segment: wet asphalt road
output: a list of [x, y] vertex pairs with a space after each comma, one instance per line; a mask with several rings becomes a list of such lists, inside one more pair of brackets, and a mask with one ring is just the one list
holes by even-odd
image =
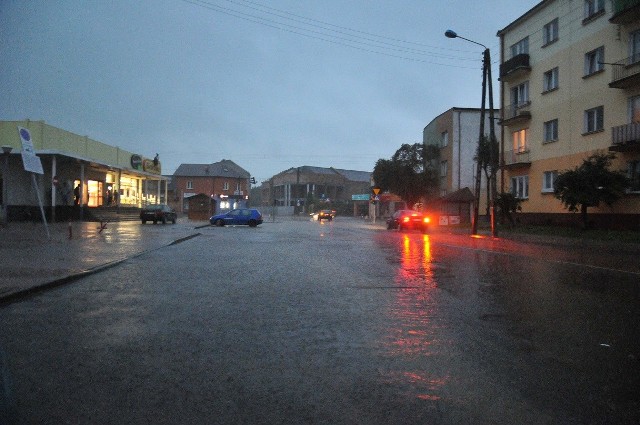
[[636, 424], [640, 422], [640, 279], [636, 252], [602, 247], [535, 245], [506, 240], [475, 239], [462, 235], [387, 232], [354, 220], [337, 218], [334, 222], [292, 221], [268, 222], [256, 229], [240, 227], [202, 228], [198, 237], [142, 255], [106, 271], [0, 309], [0, 342], [11, 378], [17, 424], [123, 424], [301, 423], [326, 424]]

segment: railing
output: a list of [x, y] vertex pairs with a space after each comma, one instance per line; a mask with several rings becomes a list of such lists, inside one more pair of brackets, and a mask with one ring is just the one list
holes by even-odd
[[630, 124], [622, 125], [620, 126], [612, 127], [612, 145], [617, 145], [632, 142], [640, 141], [640, 123], [632, 123]]
[[504, 118], [505, 121], [510, 120], [517, 118], [531, 118], [530, 109], [530, 100], [516, 105], [512, 105], [505, 109]]
[[504, 166], [519, 164], [531, 164], [530, 156], [530, 152], [527, 147], [523, 147], [523, 148], [515, 150], [507, 151], [504, 152]]
[[627, 87], [629, 83], [633, 84], [633, 80], [625, 84], [622, 80], [632, 79], [629, 77], [640, 77], [640, 54], [636, 54], [627, 58], [612, 64], [612, 80], [610, 84], [611, 87], [622, 88]]
[[619, 24], [630, 23], [636, 21], [638, 16], [638, 10], [640, 7], [640, 0], [613, 0], [613, 13], [610, 22]]
[[500, 65], [500, 78], [504, 77], [512, 73], [517, 70], [521, 69], [530, 71], [531, 70], [529, 58], [530, 59], [529, 54], [523, 54], [519, 54], [506, 61]]

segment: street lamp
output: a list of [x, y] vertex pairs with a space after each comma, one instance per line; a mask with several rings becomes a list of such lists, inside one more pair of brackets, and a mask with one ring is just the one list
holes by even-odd
[[[483, 78], [479, 136], [478, 142], [479, 146], [484, 136], [485, 118], [486, 110], [485, 106], [488, 82], [489, 108], [489, 123], [490, 127], [489, 142], [489, 159], [491, 172], [489, 177], [490, 209], [490, 215], [491, 233], [494, 238], [497, 234], [497, 230], [495, 224], [495, 203], [497, 192], [496, 183], [496, 179], [498, 160], [498, 155], [494, 152], [495, 134], [493, 98], [490, 51], [486, 46], [478, 42], [459, 36], [454, 30], [447, 30], [444, 35], [448, 38], [459, 38], [466, 41], [480, 46], [484, 48], [483, 59]], [[478, 234], [478, 222], [481, 180], [482, 172], [480, 165], [480, 157], [478, 157], [478, 163], [476, 172], [474, 208], [472, 222], [472, 235]]]
[[2, 146], [3, 157], [5, 157], [3, 175], [2, 193], [3, 213], [3, 218], [5, 225], [8, 221], [8, 216], [7, 193], [7, 188], [8, 164], [9, 156], [12, 150], [12, 146]]

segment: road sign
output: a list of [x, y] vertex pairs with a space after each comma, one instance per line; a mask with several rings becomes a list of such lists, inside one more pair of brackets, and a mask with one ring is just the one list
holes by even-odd
[[35, 153], [30, 133], [28, 129], [22, 127], [18, 127], [18, 131], [21, 139], [22, 145], [22, 150], [21, 154], [25, 171], [40, 174], [44, 174], [42, 164], [40, 159]]
[[374, 187], [373, 190], [374, 195], [378, 196], [377, 195], [379, 194], [380, 190], [380, 188], [378, 187]]
[[368, 201], [370, 197], [370, 195], [366, 194], [352, 194], [352, 200], [355, 201]]

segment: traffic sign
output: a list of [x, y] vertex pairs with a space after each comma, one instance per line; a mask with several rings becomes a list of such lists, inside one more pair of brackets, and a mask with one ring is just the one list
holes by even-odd
[[44, 174], [42, 164], [40, 159], [35, 153], [30, 133], [28, 129], [22, 127], [18, 127], [18, 131], [21, 139], [22, 145], [22, 150], [21, 154], [25, 171], [40, 174]]

